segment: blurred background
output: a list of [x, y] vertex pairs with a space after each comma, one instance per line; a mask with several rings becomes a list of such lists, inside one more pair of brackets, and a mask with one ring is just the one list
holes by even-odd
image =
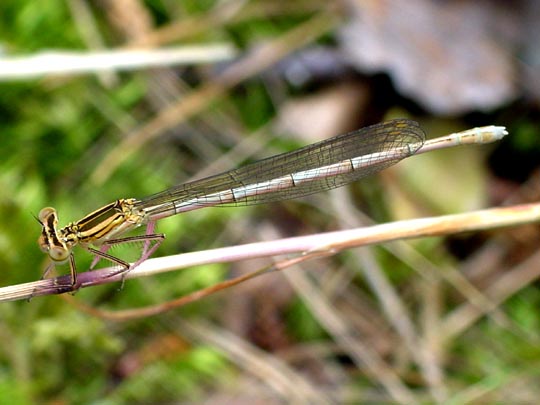
[[[531, 202], [539, 199], [540, 125], [540, 5], [533, 1], [461, 0], [301, 1], [227, 0], [219, 1], [3, 0], [0, 5], [0, 286], [39, 280], [48, 263], [36, 242], [41, 229], [35, 217], [45, 205], [57, 208], [62, 226], [116, 199], [145, 196], [182, 183], [380, 121], [400, 117], [418, 120], [431, 138], [485, 124], [505, 125], [511, 134], [498, 144], [457, 148], [411, 158], [386, 171], [351, 186], [296, 201], [241, 208], [208, 208], [162, 220], [157, 229], [168, 237], [154, 256], [159, 256], [356, 227], [402, 219], [457, 213], [493, 206]], [[199, 267], [126, 282], [82, 290], [75, 295], [38, 297], [28, 302], [0, 303], [0, 403], [166, 404], [171, 403], [533, 403], [539, 398], [540, 342], [538, 225], [533, 225], [441, 238], [428, 238], [354, 249], [264, 276], [186, 306], [151, 317], [117, 323], [80, 310], [80, 303], [111, 312], [165, 302], [222, 280], [272, 265], [271, 259]], [[164, 58], [146, 56], [144, 64], [118, 67], [109, 51], [152, 50], [164, 50]], [[79, 68], [70, 60], [50, 63], [51, 53], [78, 52], [94, 68]], [[76, 249], [77, 266], [83, 272], [92, 260], [83, 249]], [[190, 57], [173, 55], [186, 47]]]

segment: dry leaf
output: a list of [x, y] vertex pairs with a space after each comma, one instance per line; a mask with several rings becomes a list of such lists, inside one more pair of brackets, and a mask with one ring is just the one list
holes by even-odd
[[516, 97], [514, 73], [508, 35], [512, 30], [515, 19], [511, 9], [505, 8], [505, 2], [471, 1], [444, 2], [429, 0], [410, 0], [406, 2], [394, 0], [375, 1], [353, 1], [353, 19], [340, 32], [341, 44], [352, 63], [363, 72], [386, 72], [391, 76], [398, 90], [404, 95], [414, 99], [427, 109], [440, 114], [455, 114], [478, 110], [490, 110]]

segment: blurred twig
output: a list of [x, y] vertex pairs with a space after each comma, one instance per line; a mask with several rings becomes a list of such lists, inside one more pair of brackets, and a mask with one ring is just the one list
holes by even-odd
[[115, 70], [137, 70], [159, 66], [166, 66], [183, 64], [212, 63], [231, 59], [236, 53], [230, 44], [216, 44], [214, 45], [186, 46], [158, 49], [124, 50], [95, 51], [91, 52], [57, 51], [46, 51], [29, 56], [7, 57], [0, 59], [0, 80], [27, 79], [44, 75], [67, 75]]
[[227, 353], [230, 360], [257, 377], [274, 390], [287, 402], [298, 403], [330, 404], [334, 402], [326, 389], [319, 386], [293, 367], [287, 362], [275, 355], [261, 349], [225, 329], [204, 321], [195, 321], [178, 320], [176, 326], [183, 335], [187, 335], [196, 340], [202, 341]]

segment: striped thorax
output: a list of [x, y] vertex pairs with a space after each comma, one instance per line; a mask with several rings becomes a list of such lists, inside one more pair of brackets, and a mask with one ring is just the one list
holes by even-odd
[[85, 246], [90, 245], [100, 246], [104, 242], [139, 226], [143, 223], [144, 216], [134, 205], [136, 199], [119, 199], [90, 213], [80, 220], [69, 224], [61, 229], [57, 229], [58, 217], [56, 210], [50, 207], [43, 208], [40, 212], [38, 218], [42, 226], [42, 231], [38, 241], [41, 250], [48, 254], [55, 263], [65, 263], [70, 255], [74, 246], [78, 244]]

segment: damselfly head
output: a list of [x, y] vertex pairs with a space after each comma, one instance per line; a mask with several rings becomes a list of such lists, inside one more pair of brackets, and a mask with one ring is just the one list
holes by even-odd
[[71, 251], [61, 239], [58, 235], [57, 225], [58, 223], [58, 218], [56, 210], [51, 207], [45, 207], [38, 213], [38, 219], [42, 226], [42, 231], [40, 236], [38, 239], [38, 244], [43, 252], [48, 254], [53, 261], [57, 263], [63, 263], [69, 258]]

